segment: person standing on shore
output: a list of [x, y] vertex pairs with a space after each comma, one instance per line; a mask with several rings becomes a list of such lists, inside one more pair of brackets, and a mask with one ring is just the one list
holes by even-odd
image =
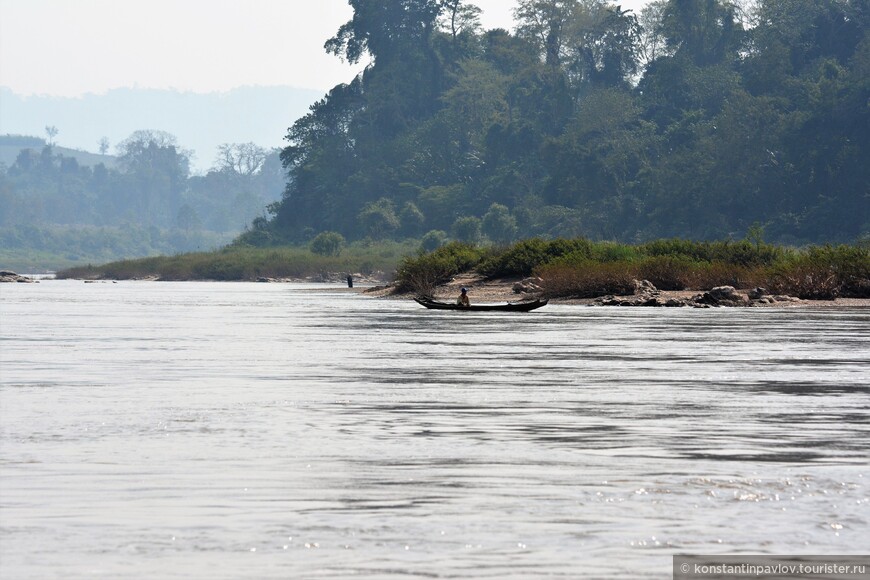
[[465, 307], [470, 307], [470, 302], [467, 293], [467, 289], [463, 287], [459, 296], [457, 299], [457, 305]]

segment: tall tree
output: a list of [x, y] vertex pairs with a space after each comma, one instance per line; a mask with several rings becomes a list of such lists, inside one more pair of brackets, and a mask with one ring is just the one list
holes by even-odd
[[641, 36], [638, 48], [644, 65], [649, 63], [667, 54], [668, 49], [663, 27], [663, 16], [668, 0], [653, 0], [644, 6], [637, 20], [641, 28]]
[[246, 177], [250, 177], [259, 172], [266, 160], [267, 154], [265, 149], [251, 142], [246, 143], [227, 143], [219, 146], [216, 161], [216, 166], [218, 170]]
[[441, 26], [449, 33], [454, 45], [461, 35], [466, 34], [473, 35], [478, 33], [481, 26], [480, 19], [481, 9], [473, 4], [469, 4], [463, 0], [441, 0], [442, 4], [442, 11]]
[[176, 137], [163, 131], [139, 130], [118, 144], [119, 164], [125, 172], [129, 184], [127, 192], [141, 217], [147, 223], [157, 226], [167, 226], [173, 223], [181, 203], [181, 193], [186, 187], [186, 182], [189, 175], [190, 153], [178, 147]]
[[50, 126], [46, 125], [45, 128], [46, 135], [48, 136], [48, 145], [53, 147], [54, 143], [53, 139], [58, 135], [59, 131], [56, 126]]
[[636, 16], [630, 11], [606, 4], [603, 0], [586, 2], [577, 9], [568, 30], [567, 48], [569, 73], [574, 77], [575, 84], [588, 84], [613, 87], [628, 86], [639, 67], [641, 29]]
[[554, 67], [560, 66], [563, 54], [565, 39], [565, 32], [579, 7], [579, 0], [520, 0], [514, 13], [518, 23], [517, 32], [520, 36], [533, 40], [539, 47], [547, 65]]
[[719, 0], [669, 0], [663, 12], [663, 25], [669, 47], [678, 55], [684, 55], [697, 66], [706, 66], [721, 63], [730, 54], [734, 53], [740, 40], [740, 27], [737, 21], [734, 7]]
[[326, 41], [324, 47], [327, 52], [345, 59], [351, 63], [358, 63], [364, 54], [368, 53], [374, 62], [389, 60], [400, 57], [403, 51], [421, 42], [426, 42], [434, 29], [443, 7], [441, 0], [348, 0], [354, 11], [352, 19], [340, 27], [335, 36]]

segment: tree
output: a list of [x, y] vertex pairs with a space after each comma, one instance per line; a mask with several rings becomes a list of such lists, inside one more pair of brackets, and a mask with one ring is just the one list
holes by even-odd
[[309, 247], [311, 252], [319, 255], [336, 257], [340, 255], [345, 243], [345, 238], [339, 233], [332, 231], [325, 231], [317, 235], [311, 242]]
[[614, 87], [627, 86], [639, 69], [641, 29], [636, 16], [630, 11], [608, 5], [601, 1], [593, 1], [585, 4], [577, 10], [568, 30], [567, 55], [569, 73], [575, 80], [574, 85], [586, 83]]
[[481, 219], [471, 216], [465, 216], [457, 219], [454, 223], [452, 229], [454, 238], [462, 242], [470, 244], [479, 244], [481, 237]]
[[326, 41], [324, 47], [327, 52], [343, 58], [352, 64], [357, 64], [364, 54], [368, 53], [375, 62], [395, 59], [401, 56], [403, 51], [422, 42], [428, 42], [428, 37], [434, 29], [438, 18], [443, 8], [441, 0], [348, 0], [354, 11], [352, 19], [340, 27], [335, 36]]
[[552, 67], [558, 67], [561, 61], [564, 47], [565, 37], [564, 33], [579, 7], [578, 0], [520, 0], [514, 14], [518, 23], [517, 34], [521, 37], [530, 39], [538, 46], [546, 64]]
[[[537, 65], [518, 71], [515, 84], [509, 90], [511, 106], [515, 100], [535, 124], [551, 135], [558, 134], [572, 110], [574, 104], [569, 88], [569, 82], [562, 64], [565, 54], [568, 27], [576, 16], [580, 5], [578, 0], [520, 0], [514, 15], [518, 21], [517, 36], [535, 47], [539, 57]], [[541, 57], [544, 62], [540, 65]]]
[[148, 158], [146, 152], [154, 152], [158, 150], [173, 150], [179, 162], [185, 171], [189, 171], [189, 160], [192, 152], [180, 148], [177, 143], [177, 137], [167, 132], [156, 130], [136, 130], [128, 138], [120, 142], [116, 147], [121, 163], [127, 165], [129, 169], [139, 163], [149, 163], [154, 160]]
[[245, 177], [250, 177], [259, 172], [265, 163], [267, 153], [265, 149], [251, 142], [246, 143], [227, 143], [219, 146], [215, 166], [218, 171], [231, 173]]
[[400, 225], [399, 218], [396, 216], [394, 203], [389, 199], [384, 197], [375, 202], [372, 202], [365, 205], [358, 215], [358, 219], [365, 232], [374, 239], [381, 239], [390, 235], [398, 229]]
[[508, 79], [487, 62], [479, 60], [466, 60], [460, 66], [460, 72], [457, 76], [454, 86], [443, 94], [442, 100], [446, 107], [446, 112], [457, 137], [461, 137], [467, 147], [472, 144], [479, 147], [487, 130], [496, 122], [506, 122], [508, 113], [507, 96]]
[[10, 170], [15, 173], [26, 173], [32, 170], [38, 164], [36, 153], [31, 149], [21, 149], [18, 154], [14, 163]]
[[421, 249], [426, 252], [431, 252], [446, 244], [448, 236], [443, 230], [431, 230], [424, 235], [421, 240]]
[[[282, 202], [272, 205], [274, 239], [304, 241], [326, 227], [353, 237], [415, 236], [436, 228], [465, 239], [479, 238], [481, 229], [496, 243], [510, 239], [515, 226], [525, 235], [560, 236], [578, 235], [635, 241], [655, 236], [721, 237], [739, 235], [754, 221], [765, 224], [768, 237], [804, 244], [827, 236], [846, 241], [866, 230], [869, 132], [867, 102], [870, 59], [867, 0], [654, 0], [640, 17], [605, 0], [518, 0], [516, 35], [504, 30], [478, 32], [475, 11], [461, 0], [349, 0], [355, 15], [327, 44], [328, 51], [355, 62], [370, 56], [369, 66], [350, 83], [336, 87], [290, 128], [281, 158], [289, 178]], [[745, 9], [755, 1], [759, 8], [750, 15]]]
[[403, 207], [399, 215], [399, 219], [401, 224], [401, 232], [406, 235], [414, 237], [419, 235], [425, 222], [425, 216], [413, 202], [406, 202]]
[[189, 153], [177, 146], [176, 138], [168, 133], [159, 131], [139, 130], [117, 145], [119, 156], [118, 160], [127, 180], [126, 194], [130, 197], [129, 201], [146, 223], [153, 225], [168, 226], [172, 224], [181, 205], [181, 193], [186, 188], [189, 175]]
[[518, 230], [516, 221], [510, 214], [508, 207], [494, 202], [482, 219], [482, 230], [485, 235], [495, 242], [501, 244], [506, 244], [514, 239]]
[[662, 15], [662, 23], [668, 47], [677, 55], [684, 55], [697, 66], [707, 66], [720, 63], [730, 54], [736, 51], [742, 31], [737, 21], [734, 7], [719, 0], [669, 0]]
[[647, 64], [654, 61], [658, 58], [667, 54], [667, 43], [663, 28], [663, 15], [668, 0], [653, 0], [644, 6], [638, 19], [641, 31], [640, 41], [638, 47], [642, 63]]
[[176, 221], [178, 227], [186, 232], [200, 229], [202, 225], [199, 216], [194, 208], [185, 203], [178, 210]]
[[455, 220], [461, 203], [463, 199], [463, 188], [461, 184], [456, 184], [449, 186], [435, 186], [424, 189], [418, 196], [417, 202], [427, 219], [428, 226], [432, 227], [448, 229]]
[[352, 126], [365, 104], [361, 78], [357, 77], [353, 82], [336, 86], [321, 100], [312, 105], [308, 114], [294, 122], [285, 138], [290, 144], [281, 151], [280, 160], [289, 177], [282, 200], [275, 213], [274, 225], [285, 237], [299, 240], [305, 227], [319, 227], [328, 220], [331, 228], [349, 232], [356, 226], [356, 209], [337, 197], [336, 192], [344, 191], [348, 180], [357, 170], [360, 162], [357, 157], [358, 142], [352, 134]]
[[110, 143], [107, 137], [102, 137], [99, 141], [99, 151], [100, 155], [107, 155], [110, 145]]
[[45, 131], [49, 139], [48, 145], [53, 147], [54, 143], [53, 140], [55, 136], [59, 133], [59, 131], [56, 126], [45, 126]]
[[475, 5], [466, 3], [464, 0], [442, 0], [442, 17], [440, 23], [442, 28], [446, 30], [450, 34], [454, 48], [455, 48], [460, 36], [463, 35], [475, 35], [480, 29], [480, 18], [481, 9]]

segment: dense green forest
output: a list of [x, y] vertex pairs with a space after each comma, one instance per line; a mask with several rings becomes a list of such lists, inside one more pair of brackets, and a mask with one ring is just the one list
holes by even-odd
[[870, 0], [674, 0], [651, 2], [639, 15], [604, 0], [519, 0], [514, 31], [481, 30], [475, 5], [463, 0], [349, 0], [354, 15], [325, 45], [326, 50], [348, 61], [370, 63], [357, 78], [335, 87], [290, 128], [281, 158], [290, 178], [281, 202], [270, 206], [271, 218], [256, 221], [237, 243], [259, 245], [306, 242], [322, 231], [334, 230], [350, 240], [425, 237], [434, 247], [449, 238], [474, 243], [487, 239], [499, 245], [524, 237], [583, 237], [637, 243], [656, 238], [743, 239], [751, 230], [774, 242], [793, 244], [866, 241], [870, 227]]
[[174, 136], [160, 131], [137, 131], [118, 145], [118, 155], [92, 165], [80, 163], [81, 154], [56, 147], [36, 137], [0, 136], [0, 147], [21, 147], [12, 164], [0, 167], [0, 259], [4, 267], [31, 268], [67, 266], [85, 261], [106, 261], [120, 258], [213, 249], [229, 242], [259, 216], [265, 215], [265, 207], [278, 199], [286, 180], [277, 151], [269, 152], [251, 143], [220, 145], [214, 167], [204, 175], [190, 175], [190, 153], [178, 145]]

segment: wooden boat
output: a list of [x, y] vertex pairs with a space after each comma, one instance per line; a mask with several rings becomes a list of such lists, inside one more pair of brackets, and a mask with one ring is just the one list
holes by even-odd
[[548, 299], [538, 299], [522, 302], [499, 304], [473, 304], [467, 307], [452, 303], [438, 301], [428, 297], [418, 296], [414, 300], [428, 309], [451, 310], [478, 311], [496, 311], [527, 312], [544, 306], [548, 303]]

